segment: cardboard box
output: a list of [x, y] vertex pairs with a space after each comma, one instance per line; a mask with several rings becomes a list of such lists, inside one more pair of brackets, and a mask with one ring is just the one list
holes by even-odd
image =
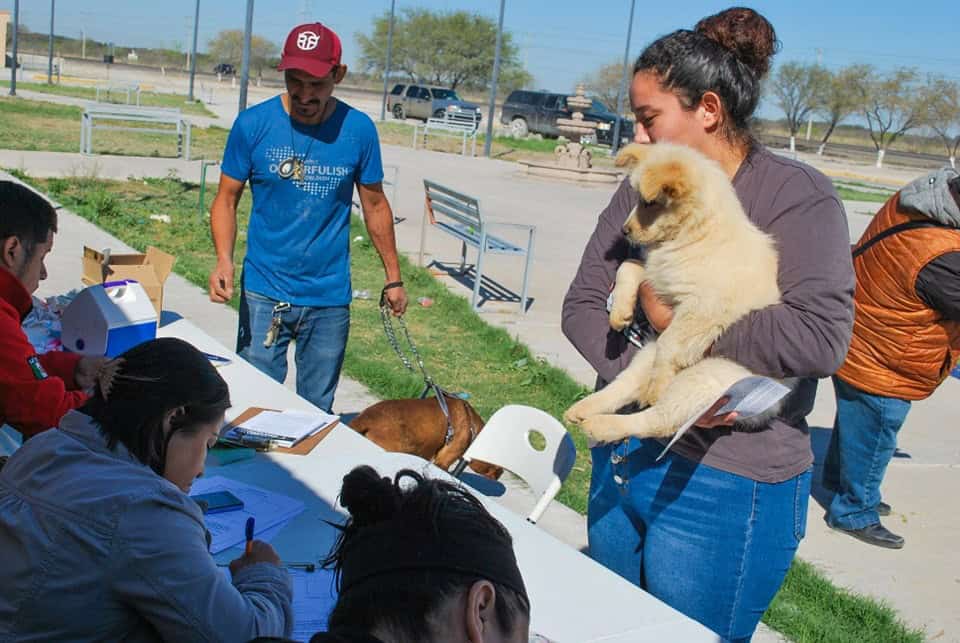
[[83, 255], [82, 278], [83, 284], [88, 286], [106, 282], [130, 279], [138, 281], [146, 292], [157, 313], [158, 320], [162, 311], [163, 297], [163, 287], [175, 263], [177, 258], [152, 246], [148, 247], [145, 254], [113, 254], [108, 251], [100, 252], [85, 246]]

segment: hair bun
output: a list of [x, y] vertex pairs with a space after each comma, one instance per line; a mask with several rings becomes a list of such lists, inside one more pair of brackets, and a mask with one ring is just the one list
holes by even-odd
[[742, 7], [734, 7], [702, 19], [697, 23], [695, 30], [729, 50], [744, 64], [755, 72], [758, 78], [765, 76], [770, 68], [772, 56], [779, 50], [780, 44], [771, 23], [754, 10]]
[[390, 478], [382, 477], [370, 466], [361, 466], [351, 470], [344, 478], [339, 502], [351, 515], [353, 524], [360, 527], [388, 520], [397, 513], [400, 502], [400, 495]]

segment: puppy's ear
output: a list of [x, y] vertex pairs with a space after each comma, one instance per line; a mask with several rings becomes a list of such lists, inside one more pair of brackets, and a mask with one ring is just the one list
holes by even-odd
[[630, 166], [637, 164], [647, 156], [648, 151], [645, 145], [633, 143], [623, 148], [618, 154], [615, 160], [615, 165], [619, 167]]
[[693, 181], [688, 170], [682, 162], [675, 160], [648, 166], [640, 183], [640, 195], [647, 202], [657, 201], [661, 195], [673, 199], [682, 199], [693, 192]]

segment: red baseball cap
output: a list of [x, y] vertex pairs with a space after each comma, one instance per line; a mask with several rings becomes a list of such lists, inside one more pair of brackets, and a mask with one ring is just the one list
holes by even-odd
[[286, 38], [279, 65], [277, 70], [295, 69], [304, 71], [316, 77], [324, 77], [330, 73], [331, 69], [341, 64], [342, 48], [340, 39], [333, 31], [320, 23], [309, 23], [295, 27]]

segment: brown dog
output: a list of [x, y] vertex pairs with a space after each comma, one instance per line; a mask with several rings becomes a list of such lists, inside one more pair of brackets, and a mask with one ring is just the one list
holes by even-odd
[[[367, 408], [350, 422], [349, 426], [387, 451], [413, 454], [428, 460], [446, 471], [457, 462], [483, 427], [484, 421], [468, 402], [456, 397], [445, 396], [453, 432], [452, 439], [446, 444], [447, 420], [436, 398], [388, 400], [379, 402]], [[472, 461], [469, 466], [476, 473], [495, 480], [502, 474], [502, 468], [479, 461]]]

